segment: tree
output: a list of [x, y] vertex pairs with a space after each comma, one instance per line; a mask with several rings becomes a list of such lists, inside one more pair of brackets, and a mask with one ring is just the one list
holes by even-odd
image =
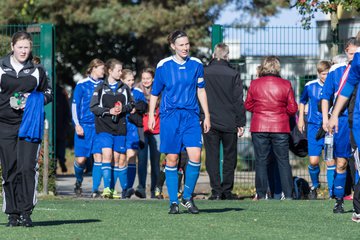
[[325, 14], [331, 14], [331, 28], [333, 36], [333, 45], [331, 51], [334, 57], [338, 52], [338, 47], [337, 43], [338, 35], [338, 26], [339, 20], [337, 14], [340, 6], [346, 11], [360, 11], [360, 0], [296, 0], [294, 4], [290, 7], [296, 7], [300, 15], [302, 15], [302, 26], [306, 29], [310, 29], [310, 23], [312, 18], [315, 18], [315, 14], [319, 12]]
[[[234, 4], [241, 15], [259, 18], [261, 23], [265, 22], [268, 16], [276, 14], [280, 8], [289, 4], [284, 0], [169, 0], [40, 0], [1, 0], [0, 5], [0, 23], [5, 24], [53, 22], [56, 27], [56, 34], [57, 72], [60, 79], [68, 83], [72, 83], [73, 74], [84, 71], [91, 59], [97, 57], [104, 60], [114, 57], [124, 62], [126, 66], [138, 71], [145, 66], [155, 66], [158, 61], [168, 55], [170, 51], [166, 39], [168, 33], [176, 29], [185, 30], [189, 35], [192, 45], [193, 55], [207, 57], [210, 53], [205, 53], [200, 49], [210, 49], [210, 27], [220, 15], [224, 8], [230, 4]], [[241, 18], [236, 21], [241, 22]]]

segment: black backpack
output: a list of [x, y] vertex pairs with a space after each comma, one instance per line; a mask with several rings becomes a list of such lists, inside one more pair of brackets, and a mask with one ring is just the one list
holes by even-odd
[[296, 176], [294, 177], [293, 178], [294, 188], [293, 195], [293, 199], [299, 200], [304, 199], [308, 199], [308, 196], [310, 192], [310, 190], [309, 183], [304, 179]]

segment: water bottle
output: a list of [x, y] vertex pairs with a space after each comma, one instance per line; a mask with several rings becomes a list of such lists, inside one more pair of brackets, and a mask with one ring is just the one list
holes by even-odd
[[22, 109], [25, 107], [26, 101], [27, 99], [24, 94], [20, 92], [17, 92], [13, 94], [14, 95], [10, 97], [10, 105], [12, 108], [17, 110]]
[[324, 156], [324, 158], [325, 161], [329, 161], [333, 160], [333, 135], [329, 133], [326, 133], [325, 138]]
[[[119, 115], [114, 115], [112, 116], [112, 120], [114, 123], [118, 123], [119, 121]], [[121, 102], [119, 101], [117, 101], [114, 106], [116, 108], [120, 108], [121, 104]]]

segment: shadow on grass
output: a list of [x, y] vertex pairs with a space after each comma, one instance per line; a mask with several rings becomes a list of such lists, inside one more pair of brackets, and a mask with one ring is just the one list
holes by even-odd
[[35, 221], [33, 222], [34, 226], [52, 226], [68, 224], [84, 224], [88, 223], [101, 222], [101, 220], [97, 219], [83, 219], [81, 220], [65, 220], [47, 221]]
[[207, 213], [220, 213], [234, 211], [242, 211], [245, 209], [241, 208], [223, 208], [219, 209], [200, 209], [200, 213], [204, 212]]

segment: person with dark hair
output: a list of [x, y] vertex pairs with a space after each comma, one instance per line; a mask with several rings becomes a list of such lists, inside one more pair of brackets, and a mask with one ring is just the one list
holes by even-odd
[[[209, 111], [212, 119], [212, 127], [209, 132], [203, 135], [206, 152], [206, 169], [210, 178], [211, 194], [208, 200], [218, 200], [220, 199], [231, 200], [235, 199], [232, 193], [234, 182], [234, 177], [237, 161], [237, 139], [243, 135], [246, 122], [246, 118], [243, 97], [243, 85], [240, 77], [240, 73], [234, 69], [229, 64], [229, 47], [223, 43], [218, 43], [214, 49], [213, 58], [204, 70], [204, 77], [206, 80], [206, 86], [205, 88], [208, 98]], [[222, 182], [220, 176], [220, 144], [222, 142], [224, 155], [222, 173], [223, 177]]]
[[245, 108], [252, 113], [252, 117], [250, 129], [252, 135], [252, 139], [255, 151], [255, 170], [256, 174], [255, 178], [256, 192], [257, 199], [265, 199], [268, 187], [268, 166], [269, 156], [272, 150], [274, 158], [278, 165], [282, 190], [286, 199], [292, 199], [292, 176], [291, 167], [289, 161], [289, 134], [290, 130], [289, 121], [289, 117], [293, 115], [297, 112], [297, 104], [295, 100], [294, 93], [290, 81], [280, 78], [280, 60], [274, 56], [268, 56], [263, 61], [259, 73], [259, 78], [251, 81], [247, 96], [245, 103]]
[[[75, 125], [74, 144], [75, 155], [74, 170], [76, 179], [74, 191], [77, 196], [82, 196], [82, 186], [83, 176], [87, 158], [92, 154], [95, 162], [101, 162], [101, 151], [96, 144], [95, 137], [96, 136], [95, 129], [95, 116], [90, 110], [90, 102], [95, 88], [102, 83], [102, 79], [104, 76], [104, 69], [105, 65], [103, 61], [96, 58], [91, 61], [86, 71], [87, 77], [77, 83], [73, 93], [72, 110], [72, 119]], [[95, 165], [93, 171], [98, 171]]]
[[203, 122], [204, 134], [210, 130], [210, 115], [208, 109], [203, 72], [203, 66], [200, 60], [189, 56], [190, 46], [189, 38], [185, 32], [177, 30], [169, 34], [168, 39], [171, 48], [176, 54], [164, 59], [159, 62], [156, 69], [155, 78], [151, 92], [148, 123], [149, 129], [153, 130], [155, 126], [155, 108], [159, 96], [162, 92], [160, 108], [160, 136], [161, 142], [160, 147], [160, 151], [166, 154], [166, 182], [169, 195], [170, 205], [169, 214], [179, 214], [178, 185], [178, 180], [177, 165], [178, 155], [184, 147], [189, 157], [188, 164], [186, 170], [186, 179], [183, 196], [180, 203], [187, 209], [189, 213], [196, 214], [200, 213], [193, 201], [192, 195], [199, 175], [201, 165], [200, 161], [202, 142], [198, 100], [203, 110], [205, 116]]
[[[347, 177], [347, 170], [348, 160], [351, 156], [350, 131], [348, 120], [348, 112], [345, 108], [339, 119], [339, 132], [333, 134], [333, 139], [334, 148], [333, 155], [334, 159], [326, 162], [328, 169], [327, 173], [329, 189], [329, 198], [335, 197], [336, 201], [333, 211], [335, 213], [344, 213], [344, 209], [343, 207], [344, 203], [345, 189]], [[345, 48], [345, 52], [347, 56], [347, 62], [345, 62], [333, 65], [330, 69], [320, 96], [321, 101], [322, 121], [322, 127], [324, 131], [328, 132], [327, 125], [329, 116], [332, 110], [329, 105], [335, 102], [339, 93], [346, 82], [350, 68], [350, 64], [358, 47], [354, 36], [347, 41]], [[334, 169], [329, 173], [329, 168]]]
[[[111, 165], [113, 157], [115, 163], [114, 174], [118, 171], [121, 187], [124, 195], [127, 189], [127, 169], [125, 157], [126, 149], [125, 143], [127, 130], [126, 125], [126, 115], [133, 110], [133, 99], [129, 87], [122, 82], [117, 80], [121, 75], [116, 72], [116, 78], [110, 73], [104, 82], [95, 89], [91, 99], [90, 108], [96, 117], [95, 120], [95, 124], [98, 144], [102, 151], [102, 172], [104, 184], [104, 190], [102, 196], [105, 198], [119, 198], [120, 196], [114, 194], [111, 188], [111, 174], [112, 167]], [[118, 163], [118, 169], [116, 169], [116, 163]]]
[[[339, 116], [349, 100], [348, 112], [349, 116], [349, 126], [351, 130], [350, 135], [350, 139], [353, 152], [352, 153], [355, 160], [358, 175], [359, 175], [360, 163], [359, 155], [360, 137], [360, 90], [359, 86], [360, 78], [360, 53], [358, 49], [354, 55], [346, 82], [343, 87], [338, 96], [333, 108], [332, 114], [329, 120], [327, 125], [327, 129], [329, 133], [337, 133], [339, 130]], [[358, 177], [355, 184], [354, 191], [353, 202], [354, 212], [352, 216], [352, 221], [360, 223], [360, 182]], [[356, 40], [356, 44], [360, 44], [360, 32], [357, 33]]]
[[[301, 133], [305, 131], [305, 105], [308, 104], [307, 123], [307, 130], [308, 148], [309, 162], [308, 169], [312, 184], [309, 197], [312, 199], [317, 199], [317, 192], [320, 187], [319, 179], [320, 169], [319, 164], [320, 158], [324, 144], [324, 137], [320, 138], [315, 137], [320, 127], [321, 129], [322, 116], [318, 109], [318, 105], [320, 101], [320, 95], [322, 90], [328, 73], [331, 66], [329, 61], [322, 60], [318, 62], [317, 67], [318, 78], [314, 80], [310, 81], [306, 83], [303, 91], [300, 98], [299, 111], [298, 128]], [[328, 175], [328, 181], [330, 187], [333, 181], [333, 175], [331, 176], [335, 167], [333, 165], [331, 162], [327, 162], [328, 167], [327, 171]]]
[[53, 99], [52, 91], [49, 85], [45, 70], [42, 66], [32, 62], [31, 54], [33, 43], [31, 35], [26, 32], [17, 32], [12, 36], [11, 43], [11, 53], [0, 59], [0, 90], [0, 155], [2, 172], [3, 200], [3, 210], [8, 216], [8, 222], [6, 226], [13, 227], [21, 225], [27, 227], [32, 227], [33, 224], [30, 216], [37, 202], [38, 160], [44, 126], [44, 105], [52, 101]]
[[[156, 188], [156, 187], [160, 174], [162, 174], [160, 171], [160, 134], [159, 136], [160, 128], [160, 124], [159, 107], [160, 101], [157, 101], [155, 108], [155, 126], [153, 130], [148, 129], [148, 121], [149, 117], [148, 108], [146, 112], [143, 116], [143, 122], [144, 144], [143, 148], [140, 148], [138, 155], [138, 177], [139, 183], [134, 194], [140, 198], [146, 198], [146, 180], [147, 172], [148, 154], [150, 158], [151, 172], [151, 184], [150, 188], [151, 194], [151, 198], [154, 198], [160, 196], [161, 190]], [[150, 94], [154, 80], [155, 70], [151, 68], [144, 68], [141, 73], [141, 81], [138, 85], [138, 88], [140, 88], [144, 94], [148, 104], [150, 100]]]

